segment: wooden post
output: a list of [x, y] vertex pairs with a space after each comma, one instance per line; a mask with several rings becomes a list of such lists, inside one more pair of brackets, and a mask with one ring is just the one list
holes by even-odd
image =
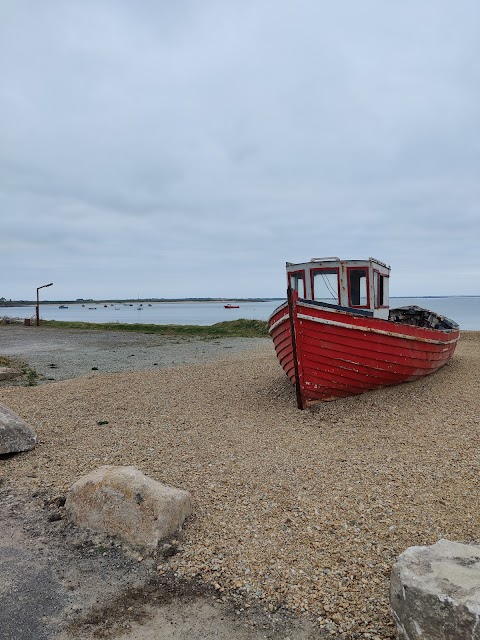
[[291, 332], [292, 350], [294, 362], [295, 380], [295, 384], [297, 403], [298, 409], [302, 410], [306, 408], [306, 403], [302, 393], [300, 381], [298, 357], [297, 352], [296, 329], [296, 301], [298, 298], [298, 293], [289, 286], [287, 290], [287, 295], [289, 311], [289, 316]]

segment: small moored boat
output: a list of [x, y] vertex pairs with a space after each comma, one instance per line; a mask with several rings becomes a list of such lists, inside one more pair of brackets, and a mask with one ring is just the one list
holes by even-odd
[[268, 327], [273, 340], [277, 356], [285, 372], [296, 389], [298, 408], [303, 409], [315, 402], [333, 400], [420, 378], [437, 370], [453, 355], [459, 336], [459, 328], [456, 323], [432, 311], [415, 306], [390, 309], [388, 289], [390, 267], [376, 259], [346, 261], [335, 257], [313, 259], [309, 262], [298, 264], [287, 263], [288, 300], [277, 308], [268, 320]]
[[223, 308], [228, 309], [235, 309], [240, 308], [240, 305], [227, 304], [223, 306], [225, 307]]
[[61, 305], [60, 304], [59, 309], [68, 309], [68, 306], [66, 305]]

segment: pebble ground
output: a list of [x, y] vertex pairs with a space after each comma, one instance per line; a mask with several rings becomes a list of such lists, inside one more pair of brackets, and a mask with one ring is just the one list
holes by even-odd
[[29, 490], [44, 489], [62, 495], [76, 479], [103, 464], [133, 465], [159, 481], [189, 490], [194, 500], [194, 515], [179, 537], [182, 551], [170, 559], [170, 565], [180, 576], [201, 578], [224, 598], [232, 591], [243, 596], [246, 607], [260, 605], [268, 611], [284, 608], [299, 616], [312, 618], [320, 631], [337, 638], [383, 640], [395, 637], [388, 596], [390, 571], [397, 556], [409, 546], [430, 544], [441, 538], [463, 541], [480, 540], [480, 332], [463, 332], [453, 359], [435, 375], [414, 382], [330, 403], [302, 412], [296, 410], [295, 394], [278, 363], [269, 340], [257, 340], [250, 351], [217, 353], [214, 361], [151, 370], [114, 373], [91, 372], [86, 376], [37, 386], [0, 388], [0, 400], [34, 427], [40, 440], [34, 450], [1, 461], [0, 474], [8, 484]]

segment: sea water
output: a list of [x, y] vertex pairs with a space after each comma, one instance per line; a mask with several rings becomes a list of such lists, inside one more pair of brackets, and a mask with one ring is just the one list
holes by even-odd
[[[261, 302], [232, 302], [239, 305], [239, 309], [225, 309], [226, 302], [193, 302], [115, 303], [81, 303], [69, 304], [63, 309], [57, 304], [40, 303], [40, 317], [45, 320], [76, 321], [95, 323], [117, 323], [209, 325], [228, 320], [245, 319], [267, 320], [276, 307], [283, 303], [282, 299]], [[411, 305], [415, 305], [435, 311], [457, 322], [462, 330], [480, 330], [480, 296], [449, 297], [405, 298], [390, 298], [390, 308]], [[0, 307], [0, 317], [35, 318], [35, 306], [26, 307]]]

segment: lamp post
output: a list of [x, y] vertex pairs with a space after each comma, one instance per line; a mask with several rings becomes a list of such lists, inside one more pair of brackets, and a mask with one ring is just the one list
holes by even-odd
[[39, 290], [42, 288], [49, 287], [53, 285], [53, 283], [48, 283], [50, 284], [43, 285], [37, 288], [37, 294], [36, 315], [36, 326], [39, 326], [40, 322], [40, 313], [39, 294]]

